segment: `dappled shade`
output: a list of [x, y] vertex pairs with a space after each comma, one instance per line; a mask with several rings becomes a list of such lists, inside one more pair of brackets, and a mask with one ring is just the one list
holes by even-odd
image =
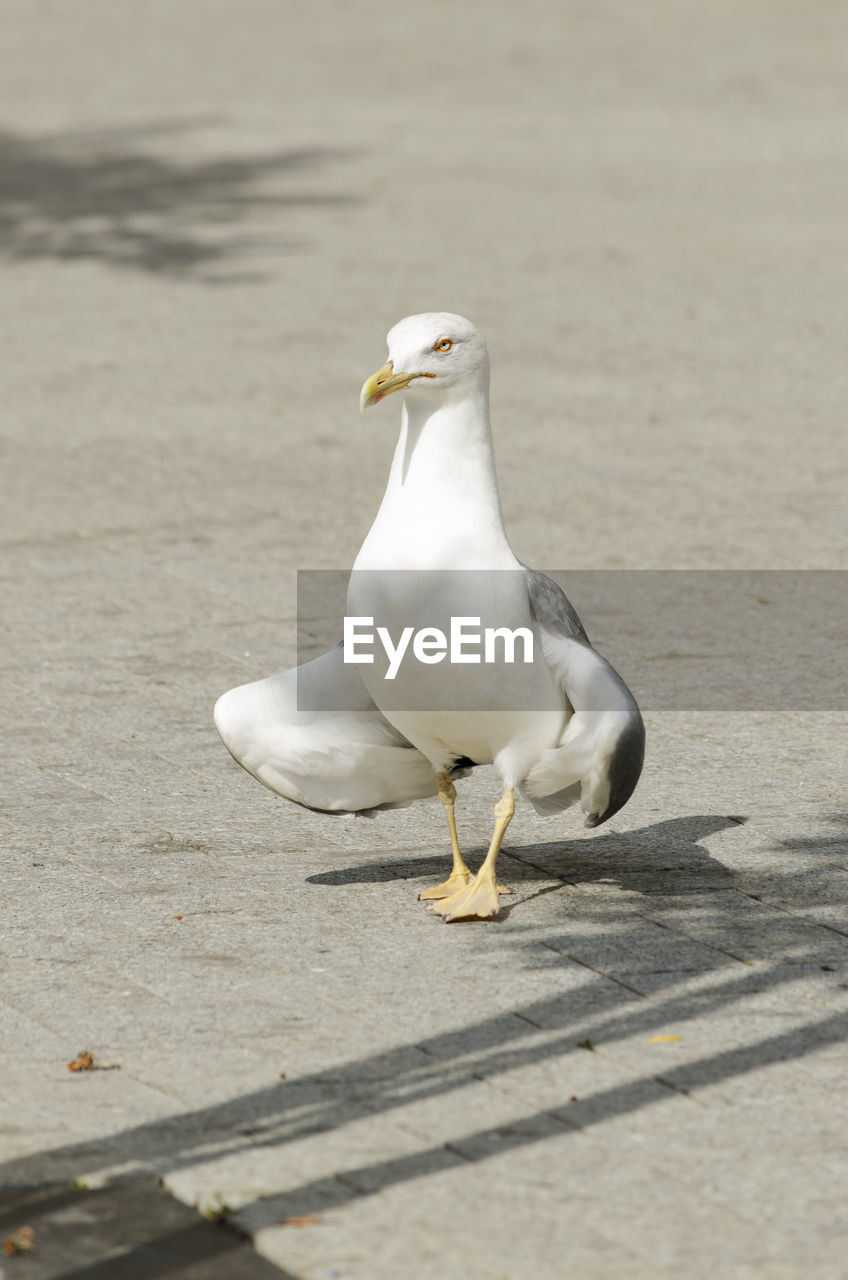
[[170, 137], [184, 134], [197, 125], [175, 122], [134, 129], [65, 133], [26, 137], [8, 132], [0, 133], [0, 254], [11, 259], [90, 259], [122, 268], [221, 281], [221, 269], [271, 243], [275, 249], [292, 246], [279, 222], [280, 211], [298, 206], [317, 207], [347, 202], [346, 194], [292, 189], [292, 180], [342, 158], [339, 152], [318, 148], [278, 150], [259, 155], [225, 155], [212, 159], [167, 159], [152, 150]]

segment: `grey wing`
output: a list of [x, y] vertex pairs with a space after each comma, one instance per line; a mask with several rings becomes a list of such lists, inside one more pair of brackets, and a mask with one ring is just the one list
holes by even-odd
[[435, 774], [431, 763], [386, 720], [370, 698], [354, 667], [344, 664], [340, 646], [309, 663], [228, 691], [215, 704], [214, 719], [223, 741], [237, 762], [272, 791], [306, 807], [333, 812], [365, 811], [380, 807], [394, 807], [437, 793]]
[[540, 813], [550, 813], [563, 809], [580, 797], [588, 827], [598, 826], [622, 808], [632, 794], [642, 771], [645, 746], [644, 724], [634, 696], [616, 671], [591, 645], [579, 617], [560, 587], [542, 572], [525, 569], [530, 608], [538, 624], [546, 663], [566, 698], [571, 714], [559, 745], [544, 752], [526, 776], [522, 789]]
[[541, 571], [530, 569], [525, 566], [524, 570], [531, 610], [534, 616], [541, 626], [588, 645], [590, 644], [588, 636], [576, 611], [559, 585]]

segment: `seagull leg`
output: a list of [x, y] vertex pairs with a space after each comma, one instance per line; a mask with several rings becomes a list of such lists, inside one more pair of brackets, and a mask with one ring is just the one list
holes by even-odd
[[445, 882], [419, 893], [419, 900], [430, 900], [446, 898], [467, 887], [472, 878], [472, 873], [463, 860], [459, 846], [454, 809], [456, 792], [453, 782], [447, 772], [439, 772], [437, 776], [438, 794], [447, 815], [453, 858], [453, 865], [451, 875]]
[[510, 891], [499, 888], [495, 879], [495, 865], [502, 841], [515, 809], [513, 789], [508, 787], [495, 807], [495, 826], [490, 846], [482, 866], [472, 881], [451, 896], [432, 904], [432, 909], [448, 920], [467, 918], [489, 918], [499, 915], [499, 894]]

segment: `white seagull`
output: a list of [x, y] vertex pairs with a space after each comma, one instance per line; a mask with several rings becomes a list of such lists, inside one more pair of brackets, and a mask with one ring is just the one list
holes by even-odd
[[[634, 696], [608, 662], [592, 647], [576, 613], [557, 584], [518, 561], [507, 540], [498, 492], [489, 415], [489, 361], [484, 337], [467, 319], [452, 313], [425, 313], [401, 320], [388, 334], [388, 360], [361, 388], [362, 410], [401, 390], [403, 394], [400, 434], [382, 504], [353, 567], [348, 590], [348, 616], [362, 623], [382, 624], [396, 651], [409, 621], [430, 623], [417, 629], [414, 648], [388, 679], [389, 661], [341, 646], [298, 668], [231, 690], [218, 700], [214, 712], [217, 728], [233, 757], [258, 780], [283, 797], [319, 811], [358, 811], [404, 804], [437, 792], [447, 815], [454, 864], [447, 880], [419, 895], [447, 920], [496, 917], [500, 908], [495, 863], [520, 790], [541, 814], [557, 813], [579, 799], [589, 828], [606, 821], [628, 801], [639, 779], [644, 756], [644, 726]], [[455, 778], [476, 764], [493, 764], [504, 783], [488, 853], [475, 876], [460, 853], [454, 812]], [[461, 625], [494, 622], [490, 663], [463, 646], [446, 654], [437, 623], [458, 616]], [[517, 636], [509, 653], [505, 631]]]

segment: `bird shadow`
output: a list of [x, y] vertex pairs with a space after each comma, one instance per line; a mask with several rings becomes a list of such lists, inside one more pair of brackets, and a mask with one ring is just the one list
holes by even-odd
[[[717, 878], [732, 882], [731, 872], [696, 843], [720, 831], [745, 822], [745, 818], [720, 815], [696, 815], [670, 819], [625, 832], [609, 832], [581, 840], [557, 840], [503, 848], [501, 865], [508, 866], [510, 879], [517, 884], [558, 879], [568, 884], [612, 879], [623, 888], [642, 888], [645, 874], [653, 870], [663, 874], [684, 873], [689, 876], [709, 874], [711, 888]], [[331, 886], [413, 879], [445, 871], [446, 855], [383, 859], [306, 876], [306, 883]], [[468, 862], [480, 861], [485, 855], [485, 846], [469, 849]]]
[[279, 150], [253, 155], [220, 155], [210, 159], [169, 159], [153, 150], [195, 129], [218, 123], [206, 116], [200, 119], [151, 122], [147, 126], [26, 136], [8, 131], [0, 132], [0, 255], [18, 261], [42, 259], [99, 261], [116, 268], [218, 284], [259, 280], [263, 274], [229, 267], [264, 249], [293, 249], [294, 245], [281, 228], [280, 213], [298, 208], [316, 209], [354, 203], [352, 195], [303, 187], [303, 178], [349, 157], [347, 152], [319, 147]]

